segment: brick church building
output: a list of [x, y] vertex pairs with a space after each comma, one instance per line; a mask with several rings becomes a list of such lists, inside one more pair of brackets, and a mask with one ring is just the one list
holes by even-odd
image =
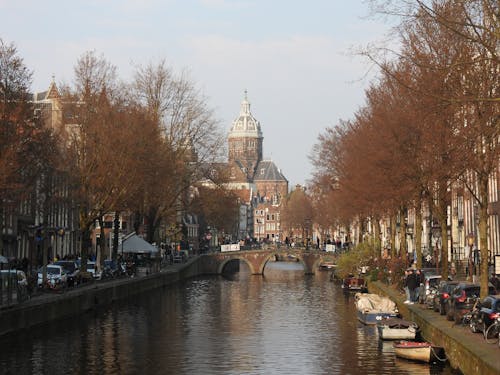
[[260, 241], [277, 241], [280, 237], [280, 209], [281, 201], [288, 193], [288, 181], [272, 160], [263, 160], [263, 135], [260, 123], [253, 116], [250, 110], [250, 105], [246, 91], [241, 106], [239, 115], [233, 122], [228, 135], [228, 168], [230, 168], [230, 188], [236, 191], [241, 198], [239, 236], [243, 238], [253, 237]]

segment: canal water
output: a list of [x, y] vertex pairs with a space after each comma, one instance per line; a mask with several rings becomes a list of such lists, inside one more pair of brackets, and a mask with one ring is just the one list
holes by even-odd
[[339, 286], [329, 280], [329, 272], [321, 271], [314, 275], [304, 275], [300, 263], [270, 262], [266, 267], [264, 276], [251, 276], [243, 266], [240, 272], [227, 277], [207, 277], [191, 279], [147, 294], [139, 298], [76, 318], [48, 324], [26, 333], [0, 338], [0, 373], [5, 374], [292, 374], [455, 374], [448, 366], [419, 364], [395, 358], [391, 343], [379, 341], [375, 327], [364, 326], [357, 321], [353, 298], [343, 293]]

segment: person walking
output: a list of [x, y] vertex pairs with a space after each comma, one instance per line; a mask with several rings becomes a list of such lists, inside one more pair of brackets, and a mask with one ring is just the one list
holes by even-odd
[[423, 272], [419, 269], [416, 269], [415, 273], [416, 275], [416, 281], [417, 285], [415, 290], [414, 301], [415, 302], [422, 302], [423, 304], [423, 300], [425, 296], [425, 292], [424, 285], [425, 280]]
[[411, 302], [410, 297], [410, 292], [408, 286], [408, 276], [410, 271], [411, 270], [407, 269], [405, 271], [403, 283], [404, 288], [406, 295], [406, 299], [404, 302], [405, 304], [409, 304]]
[[414, 304], [415, 300], [415, 295], [416, 295], [415, 291], [418, 285], [417, 282], [417, 277], [416, 272], [412, 269], [410, 269], [407, 278], [407, 284], [409, 291], [410, 300], [409, 304]]

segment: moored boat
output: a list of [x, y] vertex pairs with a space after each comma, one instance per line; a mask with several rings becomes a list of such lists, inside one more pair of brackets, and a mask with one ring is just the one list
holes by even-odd
[[320, 270], [333, 270], [335, 268], [335, 264], [332, 262], [324, 262], [320, 264], [319, 267]]
[[404, 341], [396, 341], [393, 345], [396, 356], [402, 358], [417, 361], [429, 363], [437, 360], [443, 356], [443, 348], [434, 346], [430, 343], [426, 342]]
[[408, 321], [398, 318], [389, 318], [387, 319], [383, 319], [377, 323], [377, 328], [379, 336], [382, 340], [415, 340], [416, 332], [418, 331], [418, 327], [416, 323]]
[[367, 325], [374, 325], [387, 318], [396, 318], [398, 315], [396, 304], [388, 298], [376, 294], [362, 293], [355, 293], [355, 302], [357, 309], [358, 320]]
[[351, 292], [366, 292], [367, 288], [365, 280], [362, 278], [352, 276], [344, 279], [343, 279], [342, 283], [342, 287], [344, 291]]

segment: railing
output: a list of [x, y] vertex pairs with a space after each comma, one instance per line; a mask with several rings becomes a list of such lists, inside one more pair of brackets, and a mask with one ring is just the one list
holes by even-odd
[[15, 270], [2, 270], [0, 273], [0, 308], [8, 307], [15, 304], [25, 301], [28, 297], [27, 289], [25, 285], [20, 285], [18, 280], [17, 271]]

